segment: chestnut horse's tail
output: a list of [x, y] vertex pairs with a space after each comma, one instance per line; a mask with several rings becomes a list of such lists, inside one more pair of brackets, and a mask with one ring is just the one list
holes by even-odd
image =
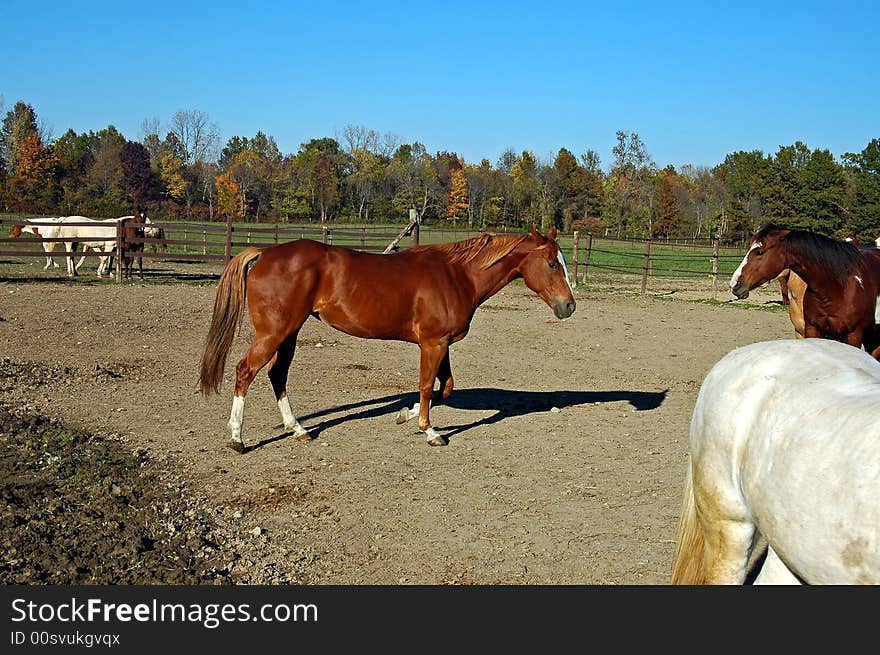
[[242, 319], [246, 298], [246, 278], [248, 265], [262, 253], [259, 248], [249, 247], [234, 256], [227, 264], [220, 278], [215, 299], [211, 325], [206, 338], [201, 364], [199, 384], [202, 394], [219, 393], [226, 361], [237, 327]]
[[692, 463], [689, 457], [681, 513], [679, 521], [677, 543], [673, 563], [672, 577], [671, 582], [677, 585], [688, 585], [705, 584], [707, 580], [707, 563], [705, 555], [705, 540], [702, 527], [697, 518], [693, 489]]

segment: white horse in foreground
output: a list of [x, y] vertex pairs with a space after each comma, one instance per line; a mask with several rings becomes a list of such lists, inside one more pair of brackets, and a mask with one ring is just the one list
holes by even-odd
[[690, 456], [672, 576], [673, 584], [743, 584], [747, 575], [746, 566], [758, 542], [769, 544], [766, 560], [755, 583], [880, 584], [880, 363], [861, 349], [831, 340], [813, 338], [762, 342], [739, 348], [726, 355], [708, 373], [698, 395], [690, 426]]

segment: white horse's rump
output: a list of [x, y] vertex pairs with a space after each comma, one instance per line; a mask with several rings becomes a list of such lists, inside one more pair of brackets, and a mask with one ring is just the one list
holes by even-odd
[[697, 398], [690, 429], [690, 460], [673, 573], [673, 583], [699, 584], [743, 583], [747, 573], [745, 568], [758, 533], [765, 538], [771, 549], [759, 582], [803, 582], [818, 584], [880, 583], [880, 363], [860, 349], [831, 340], [812, 338], [763, 342], [737, 349], [722, 358], [707, 374]]

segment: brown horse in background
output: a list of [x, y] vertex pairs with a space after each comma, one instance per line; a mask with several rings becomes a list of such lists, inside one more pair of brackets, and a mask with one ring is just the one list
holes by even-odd
[[132, 266], [136, 260], [138, 264], [139, 279], [144, 280], [142, 260], [143, 260], [145, 232], [145, 223], [146, 215], [136, 211], [133, 217], [123, 217], [122, 222], [122, 250], [120, 262], [122, 266], [124, 279], [132, 279]]
[[234, 395], [229, 422], [232, 448], [244, 453], [244, 443], [241, 435], [244, 401], [249, 386], [260, 369], [270, 363], [269, 376], [286, 429], [303, 441], [311, 438], [292, 412], [286, 389], [288, 372], [302, 325], [310, 315], [345, 333], [362, 338], [406, 341], [420, 346], [419, 401], [412, 409], [402, 408], [397, 420], [398, 424], [418, 416], [418, 429], [426, 434], [429, 445], [442, 446], [448, 442], [430, 424], [429, 411], [436, 379], [442, 400], [454, 390], [448, 347], [466, 336], [476, 309], [510, 282], [522, 277], [527, 287], [539, 295], [561, 320], [572, 315], [576, 305], [562, 253], [557, 243], [555, 226], [545, 237], [532, 227], [529, 234], [509, 235], [485, 234], [457, 243], [413, 247], [391, 254], [373, 254], [303, 239], [265, 248], [246, 248], [229, 261], [220, 278], [201, 364], [200, 389], [204, 395], [219, 391], [227, 356], [246, 301], [255, 332], [251, 345], [237, 365]]
[[[805, 325], [803, 305], [804, 294], [806, 293], [807, 283], [799, 276], [786, 268], [777, 279], [779, 283], [783, 305], [788, 306], [789, 317], [795, 330], [795, 338], [802, 339], [805, 335]], [[856, 235], [849, 234], [842, 241], [859, 245]]]
[[[786, 267], [802, 279], [806, 286], [803, 296], [804, 338], [816, 337], [832, 339], [865, 349], [876, 358], [880, 358], [880, 331], [877, 327], [878, 301], [880, 294], [880, 252], [806, 231], [767, 223], [752, 237], [748, 251], [729, 282], [732, 293], [739, 298], [746, 298], [750, 290], [779, 276]], [[789, 276], [789, 287], [794, 278]]]

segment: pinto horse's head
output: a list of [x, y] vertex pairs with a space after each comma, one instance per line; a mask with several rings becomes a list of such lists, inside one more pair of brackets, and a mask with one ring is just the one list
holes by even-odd
[[568, 318], [575, 312], [576, 304], [562, 251], [556, 241], [557, 230], [554, 226], [547, 235], [540, 235], [533, 225], [526, 243], [532, 247], [518, 268], [527, 287], [540, 296], [553, 310], [555, 315], [560, 319]]
[[788, 266], [785, 239], [791, 233], [789, 229], [776, 225], [768, 224], [761, 228], [750, 240], [749, 248], [739, 266], [731, 277], [729, 284], [732, 293], [739, 299], [747, 298], [751, 290], [777, 277]]
[[11, 228], [8, 235], [11, 238], [16, 238], [20, 236], [23, 232], [24, 225], [20, 223], [15, 223]]

